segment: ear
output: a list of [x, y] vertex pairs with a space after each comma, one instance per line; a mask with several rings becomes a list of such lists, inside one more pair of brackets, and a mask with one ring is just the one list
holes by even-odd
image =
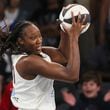
[[21, 45], [24, 45], [24, 42], [22, 38], [18, 38], [18, 42], [17, 43]]

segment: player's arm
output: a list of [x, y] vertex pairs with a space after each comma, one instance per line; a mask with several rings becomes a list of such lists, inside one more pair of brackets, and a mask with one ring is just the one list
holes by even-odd
[[[74, 54], [75, 52], [74, 56], [73, 54], [70, 55], [71, 57], [66, 67], [60, 64], [54, 62], [50, 62], [46, 61], [41, 57], [36, 55], [32, 55], [27, 57], [22, 58], [20, 61], [19, 60], [16, 67], [19, 74], [24, 78], [26, 78], [26, 76], [37, 76], [39, 74], [45, 77], [56, 80], [71, 82], [74, 82], [78, 80], [79, 74], [79, 67], [80, 63], [78, 59], [78, 58], [75, 57], [77, 56], [75, 55], [79, 53], [77, 51], [79, 50], [77, 50], [78, 48], [77, 44], [75, 41], [74, 45], [76, 45], [73, 47], [77, 48], [77, 49], [74, 50]], [[77, 60], [78, 63], [76, 63], [76, 60]], [[78, 57], [80, 55], [77, 55]]]
[[70, 44], [68, 34], [65, 32], [61, 31], [60, 33], [61, 37], [59, 38], [61, 38], [58, 48], [48, 47], [46, 46], [42, 48], [43, 52], [44, 52], [50, 56], [52, 60], [52, 61], [62, 64], [67, 64], [68, 59], [69, 55], [68, 57], [69, 53], [69, 42]]
[[[67, 32], [65, 32], [61, 31], [60, 33], [61, 37], [60, 44], [59, 42], [59, 47], [58, 48], [48, 47], [44, 47], [42, 48], [43, 52], [47, 53], [51, 58], [52, 60], [53, 61], [64, 65], [67, 64], [67, 63], [69, 59], [70, 47], [69, 43], [70, 45], [69, 36]], [[82, 20], [82, 23], [85, 21], [86, 17]], [[76, 33], [74, 32], [73, 36], [72, 34], [73, 37], [76, 36]], [[80, 13], [78, 17], [79, 19], [80, 17]], [[72, 40], [71, 43], [73, 43]], [[74, 31], [76, 30], [72, 30]]]
[[65, 65], [67, 64], [69, 56], [69, 47], [70, 49], [69, 45], [70, 41], [69, 43], [69, 38], [67, 33], [62, 31], [60, 32], [61, 38], [58, 48], [56, 48], [48, 46], [44, 46], [42, 47], [42, 51], [50, 56], [52, 61]]
[[49, 55], [52, 61], [55, 62], [59, 63], [63, 65], [66, 65], [67, 63], [67, 61], [63, 54], [60, 52], [58, 48], [56, 48], [48, 46], [43, 46], [42, 49], [43, 52]]
[[42, 51], [49, 55], [51, 57], [52, 61], [65, 65], [67, 64], [68, 59], [69, 55], [68, 57], [69, 53], [69, 42], [70, 44], [68, 34], [66, 32], [60, 31], [60, 42], [58, 48], [56, 48], [48, 46], [49, 47], [45, 46], [42, 47]]
[[74, 19], [73, 18], [73, 23], [71, 28], [69, 29], [64, 26], [65, 30], [68, 34], [69, 38], [69, 46], [68, 61], [66, 67], [54, 62], [50, 62], [46, 61], [42, 58], [41, 57], [36, 55], [32, 55], [23, 59], [22, 60], [18, 62], [17, 67], [17, 71], [23, 75], [26, 74], [24, 75], [28, 74], [35, 75], [39, 74], [44, 76], [48, 78], [59, 80], [73, 82], [78, 80], [79, 78], [80, 62], [79, 50], [78, 41], [79, 36], [82, 29], [82, 22], [81, 24], [79, 19], [76, 23]]

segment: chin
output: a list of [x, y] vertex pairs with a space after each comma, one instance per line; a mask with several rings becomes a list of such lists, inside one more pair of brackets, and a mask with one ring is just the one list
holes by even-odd
[[41, 51], [43, 49], [40, 47], [35, 49], [37, 50], [35, 51]]
[[88, 98], [95, 98], [97, 96], [94, 94], [86, 94], [84, 95]]

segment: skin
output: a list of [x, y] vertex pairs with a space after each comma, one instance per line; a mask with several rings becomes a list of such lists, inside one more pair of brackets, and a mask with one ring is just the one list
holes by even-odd
[[105, 102], [109, 102], [110, 104], [110, 90], [105, 94], [104, 99]]
[[71, 93], [65, 90], [63, 90], [62, 93], [64, 101], [71, 106], [75, 106], [76, 102], [76, 100], [75, 96]]
[[[64, 26], [66, 33], [61, 32], [61, 39], [60, 43], [59, 48], [56, 49], [51, 47], [42, 47], [42, 38], [39, 28], [34, 25], [30, 25], [26, 27], [25, 28], [23, 32], [23, 37], [18, 39], [17, 43], [25, 50], [31, 53], [30, 55], [22, 58], [17, 62], [16, 67], [17, 70], [20, 75], [24, 78], [29, 80], [34, 78], [39, 74], [45, 77], [50, 78], [56, 80], [64, 81], [69, 82], [76, 82], [79, 78], [80, 63], [79, 48], [78, 43], [78, 39], [80, 35], [81, 30], [83, 29], [82, 25], [85, 19], [81, 22], [80, 21], [80, 14], [76, 23], [74, 17], [73, 17], [73, 21], [72, 26], [69, 30], [64, 24]], [[42, 57], [38, 55], [41, 51], [45, 52], [47, 54], [51, 57], [52, 61], [52, 62], [45, 61]], [[63, 64], [66, 64], [66, 66], [61, 65]], [[73, 14], [71, 15], [73, 16]]]
[[82, 90], [84, 95], [88, 98], [93, 98], [97, 96], [99, 91], [100, 91], [100, 87], [101, 86], [97, 85], [97, 83], [91, 80], [92, 81], [84, 82], [82, 85]]

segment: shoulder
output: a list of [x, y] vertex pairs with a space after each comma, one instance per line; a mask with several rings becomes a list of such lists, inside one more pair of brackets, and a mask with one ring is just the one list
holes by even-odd
[[22, 56], [18, 62], [18, 63], [22, 63], [27, 64], [38, 60], [42, 58], [41, 57], [37, 55], [30, 55], [26, 56]]
[[38, 70], [40, 69], [38, 68], [42, 68], [41, 67], [44, 63], [43, 58], [39, 57], [41, 56], [35, 55], [28, 55], [30, 56], [25, 56], [20, 59], [16, 64], [16, 68], [19, 73], [19, 74], [24, 75], [35, 75], [35, 71]]
[[48, 54], [42, 53], [39, 55], [34, 55], [34, 54], [22, 57], [17, 63], [17, 65], [19, 65], [21, 67], [28, 68], [32, 68], [41, 66], [47, 62], [45, 61], [50, 61], [47, 59], [51, 58], [47, 55]]

